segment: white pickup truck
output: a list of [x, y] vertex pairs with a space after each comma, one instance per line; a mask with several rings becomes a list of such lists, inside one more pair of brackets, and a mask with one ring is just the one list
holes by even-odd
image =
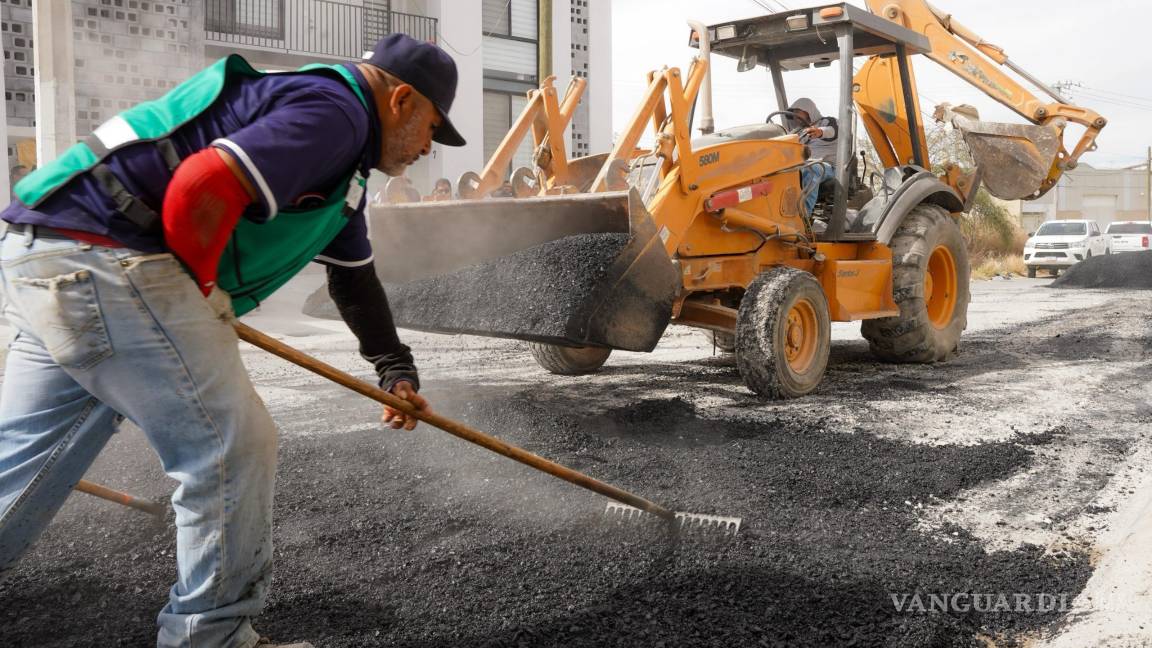
[[1023, 256], [1029, 278], [1034, 278], [1039, 269], [1046, 269], [1056, 277], [1060, 271], [1093, 256], [1111, 253], [1111, 246], [1108, 238], [1102, 234], [1097, 222], [1088, 220], [1062, 220], [1044, 222], [1035, 233], [1031, 234], [1025, 245]]
[[1105, 233], [1110, 240], [1112, 252], [1122, 252], [1145, 251], [1152, 249], [1150, 245], [1152, 241], [1152, 222], [1146, 221], [1125, 221], [1109, 223]]

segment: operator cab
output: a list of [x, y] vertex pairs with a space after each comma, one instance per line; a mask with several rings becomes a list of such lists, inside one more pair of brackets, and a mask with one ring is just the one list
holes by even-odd
[[[840, 81], [837, 119], [839, 130], [835, 160], [830, 160], [835, 176], [821, 184], [813, 217], [826, 221], [826, 228], [817, 235], [824, 241], [856, 241], [876, 238], [867, 222], [864, 205], [871, 196], [861, 179], [855, 149], [855, 105], [853, 99], [854, 57], [897, 57], [901, 77], [909, 78], [908, 56], [929, 51], [931, 45], [926, 37], [846, 3], [792, 10], [748, 19], [715, 24], [707, 27], [711, 52], [736, 60], [738, 70], [747, 71], [763, 65], [771, 72], [778, 110], [771, 115], [786, 114], [790, 105], [782, 72], [831, 66], [839, 61]], [[919, 138], [918, 114], [913, 96], [905, 91], [903, 115], [893, 106], [892, 120], [902, 120], [912, 142]], [[771, 130], [762, 124], [759, 131], [749, 126], [717, 132], [703, 137], [727, 137], [733, 132], [786, 132], [786, 124]], [[915, 158], [906, 163], [927, 169], [927, 161], [920, 158], [921, 147], [914, 145]], [[691, 45], [699, 47], [693, 30]]]

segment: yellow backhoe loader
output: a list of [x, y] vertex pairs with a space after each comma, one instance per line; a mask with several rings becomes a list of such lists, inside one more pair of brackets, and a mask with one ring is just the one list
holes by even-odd
[[[773, 397], [800, 397], [818, 387], [828, 362], [830, 321], [863, 321], [862, 331], [876, 357], [895, 362], [936, 362], [954, 352], [967, 321], [969, 262], [956, 219], [968, 206], [982, 181], [993, 194], [1006, 198], [1036, 197], [1047, 191], [1093, 144], [1106, 120], [1090, 110], [1074, 107], [944, 12], [918, 0], [868, 0], [869, 12], [844, 2], [707, 26], [690, 22], [692, 42], [701, 50], [684, 75], [674, 67], [650, 73], [643, 101], [609, 153], [568, 161], [561, 136], [583, 85], [558, 100], [549, 82], [537, 93], [484, 174], [469, 178], [470, 193], [481, 197], [491, 190], [513, 151], [532, 126], [536, 168], [519, 175], [517, 199], [465, 200], [374, 208], [371, 217], [373, 241], [398, 324], [407, 328], [528, 340], [537, 362], [554, 373], [577, 374], [597, 370], [614, 350], [651, 351], [670, 322], [706, 329], [736, 352], [738, 369], [749, 389]], [[961, 130], [977, 165], [970, 174], [949, 163], [941, 175], [932, 173], [910, 57], [923, 53], [1031, 122], [1020, 125], [984, 123], [970, 107], [939, 106], [936, 116]], [[788, 110], [784, 71], [836, 65], [840, 73], [839, 133], [833, 177], [821, 184], [815, 209], [806, 210], [801, 175], [812, 164]], [[713, 130], [708, 72], [714, 56], [734, 59], [740, 70], [770, 69], [779, 110], [764, 123]], [[882, 187], [872, 196], [856, 167], [853, 126], [858, 114], [883, 163]], [[1085, 130], [1071, 152], [1063, 146], [1064, 128], [1071, 121]], [[1007, 67], [1051, 98], [1045, 103], [1000, 68]], [[636, 148], [649, 126], [656, 140], [650, 151]], [[694, 116], [703, 134], [692, 138]], [[854, 75], [853, 61], [866, 59]]]

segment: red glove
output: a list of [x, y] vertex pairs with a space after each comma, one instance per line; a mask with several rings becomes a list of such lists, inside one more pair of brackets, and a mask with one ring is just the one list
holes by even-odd
[[243, 211], [252, 200], [243, 184], [215, 148], [207, 148], [187, 158], [178, 166], [166, 191], [162, 213], [163, 227], [166, 246], [191, 270], [205, 297], [209, 294], [215, 284], [219, 260]]

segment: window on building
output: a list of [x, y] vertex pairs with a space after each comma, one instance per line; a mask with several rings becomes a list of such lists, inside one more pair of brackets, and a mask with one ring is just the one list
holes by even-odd
[[[206, 0], [206, 28], [210, 31], [280, 40], [284, 38], [285, 0]], [[170, 7], [169, 13], [175, 14], [174, 8]]]
[[[485, 160], [490, 158], [510, 128], [513, 120], [517, 118], [524, 108], [527, 101], [523, 94], [491, 90], [484, 90], [483, 95], [483, 144]], [[531, 166], [532, 148], [532, 139], [528, 136], [515, 153], [511, 164], [508, 168], [501, 170], [502, 177], [507, 179], [513, 169], [523, 166]]]
[[483, 31], [489, 35], [510, 35], [511, 23], [511, 2], [507, 0], [483, 0]]

